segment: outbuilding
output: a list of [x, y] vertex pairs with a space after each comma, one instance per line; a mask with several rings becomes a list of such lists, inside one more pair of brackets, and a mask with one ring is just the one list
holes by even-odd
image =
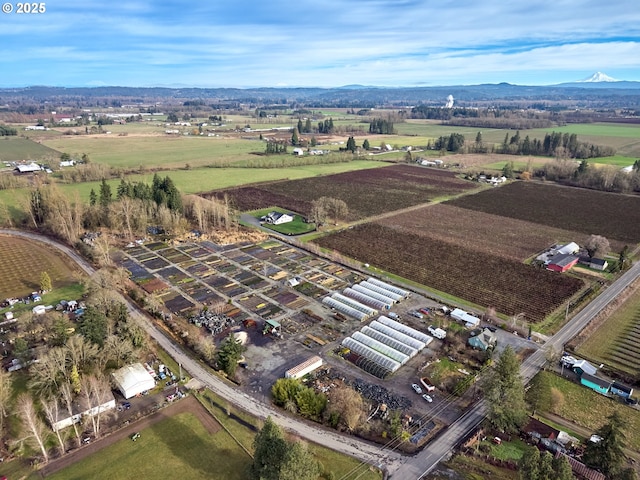
[[474, 328], [478, 326], [480, 322], [480, 319], [456, 307], [451, 313], [451, 317], [456, 320], [464, 323], [467, 328]]
[[115, 384], [125, 398], [128, 399], [155, 387], [155, 380], [149, 373], [141, 363], [135, 363], [121, 368], [112, 373]]
[[551, 258], [547, 266], [547, 269], [550, 270], [563, 273], [571, 269], [578, 262], [579, 258], [578, 256], [571, 254], [559, 254]]
[[611, 382], [593, 375], [587, 373], [583, 373], [580, 380], [582, 385], [592, 389], [601, 394], [606, 395], [609, 391], [611, 387], [612, 383]]
[[290, 369], [285, 372], [285, 378], [299, 379], [321, 367], [323, 363], [322, 359], [318, 356], [314, 356], [294, 367]]

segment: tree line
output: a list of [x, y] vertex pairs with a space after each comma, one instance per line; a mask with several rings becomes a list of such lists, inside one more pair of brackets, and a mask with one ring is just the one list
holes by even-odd
[[17, 130], [14, 128], [4, 125], [0, 125], [0, 136], [13, 136], [17, 135]]
[[503, 141], [495, 153], [526, 155], [551, 156], [559, 156], [580, 159], [611, 156], [615, 154], [615, 149], [607, 146], [601, 146], [586, 142], [579, 142], [577, 134], [555, 132], [547, 133], [542, 141], [536, 138], [532, 139], [527, 135], [523, 140], [519, 130], [516, 133], [510, 136], [506, 133]]

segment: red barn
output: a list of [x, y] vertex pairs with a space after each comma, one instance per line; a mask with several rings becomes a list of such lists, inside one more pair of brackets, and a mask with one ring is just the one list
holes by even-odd
[[578, 261], [579, 257], [574, 255], [568, 254], [561, 254], [553, 256], [547, 265], [547, 269], [554, 271], [561, 272], [565, 272], [571, 269]]

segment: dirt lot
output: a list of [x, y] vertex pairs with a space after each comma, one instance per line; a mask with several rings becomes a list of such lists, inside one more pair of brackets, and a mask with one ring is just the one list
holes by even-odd
[[43, 478], [67, 467], [81, 460], [118, 441], [159, 422], [178, 414], [187, 412], [196, 416], [208, 432], [213, 434], [220, 430], [220, 426], [201, 404], [193, 396], [188, 396], [156, 412], [112, 433], [107, 436], [91, 442], [90, 444], [77, 449], [58, 459], [52, 461], [43, 468], [40, 472]]

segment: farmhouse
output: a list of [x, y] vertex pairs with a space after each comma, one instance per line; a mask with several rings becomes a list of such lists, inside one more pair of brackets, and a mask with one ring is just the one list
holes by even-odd
[[468, 344], [472, 347], [484, 351], [485, 351], [496, 346], [497, 338], [495, 334], [487, 328], [485, 328], [477, 335], [469, 337]]
[[612, 385], [613, 384], [609, 381], [587, 373], [583, 373], [580, 380], [581, 384], [596, 391], [597, 392], [606, 395], [609, 391]]
[[593, 257], [584, 256], [579, 258], [579, 263], [593, 269], [603, 271], [608, 267], [608, 263], [606, 260]]
[[550, 270], [563, 273], [569, 270], [578, 262], [579, 258], [578, 256], [571, 254], [557, 254], [550, 259], [546, 269]]
[[611, 389], [611, 393], [621, 397], [627, 399], [631, 397], [633, 393], [633, 388], [616, 381], [612, 383]]
[[293, 215], [288, 214], [274, 211], [272, 211], [262, 218], [264, 221], [271, 224], [276, 225], [292, 222], [294, 219]]
[[135, 363], [121, 368], [112, 373], [113, 378], [116, 385], [126, 399], [133, 397], [147, 390], [152, 389], [155, 385], [155, 380], [148, 372], [141, 363]]

